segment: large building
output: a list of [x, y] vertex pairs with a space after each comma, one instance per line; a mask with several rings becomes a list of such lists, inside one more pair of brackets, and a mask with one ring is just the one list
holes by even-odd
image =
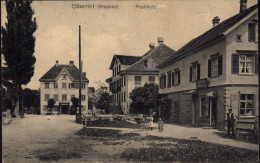
[[[72, 105], [71, 100], [72, 97], [76, 97], [79, 98], [79, 77], [80, 73], [79, 69], [75, 66], [73, 61], [70, 61], [69, 64], [63, 65], [65, 64], [60, 64], [56, 60], [56, 64], [47, 72], [40, 78], [40, 99], [41, 113], [46, 113], [48, 105], [48, 99], [52, 98], [56, 100], [56, 103], [54, 107], [54, 111], [58, 111], [63, 114], [68, 114], [70, 106]], [[88, 109], [88, 85], [89, 81], [86, 77], [86, 73], [82, 73], [82, 93], [81, 97], [82, 101], [81, 103], [82, 107], [82, 111], [87, 111]]]
[[246, 9], [246, 4], [241, 3], [241, 12], [220, 23], [219, 17], [213, 18], [213, 28], [189, 42], [176, 52], [177, 53], [158, 66], [160, 75], [160, 86], [159, 93], [167, 95], [167, 98], [171, 100], [170, 122], [185, 123], [210, 126], [216, 126], [224, 129], [227, 111], [231, 107], [232, 111], [241, 125], [254, 121], [255, 117], [259, 115], [258, 110], [259, 106], [258, 95], [258, 42], [258, 9], [256, 5]]
[[159, 72], [156, 68], [156, 65], [160, 64], [164, 60], [169, 57], [174, 55], [175, 51], [167, 46], [163, 42], [163, 38], [159, 37], [158, 40], [158, 44], [157, 48], [153, 43], [149, 44], [150, 50], [142, 56], [134, 56], [114, 55], [111, 63], [110, 68], [112, 71], [112, 76], [105, 81], [110, 84], [110, 94], [112, 98], [111, 109], [109, 110], [113, 113], [121, 113], [128, 114], [129, 112], [131, 102], [129, 98], [129, 93], [136, 87], [142, 86], [146, 83], [153, 83], [158, 84], [158, 78]]

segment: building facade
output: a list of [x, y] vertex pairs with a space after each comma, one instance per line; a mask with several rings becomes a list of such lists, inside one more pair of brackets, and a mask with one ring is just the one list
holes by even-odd
[[[54, 107], [54, 111], [60, 112], [62, 114], [68, 114], [71, 106], [72, 105], [71, 98], [75, 97], [79, 98], [79, 76], [80, 72], [78, 68], [75, 66], [73, 61], [70, 61], [70, 63], [66, 65], [64, 64], [60, 64], [56, 60], [56, 64], [47, 72], [40, 78], [40, 99], [41, 113], [46, 113], [48, 108], [48, 99], [53, 98], [56, 102]], [[88, 111], [88, 85], [89, 81], [86, 77], [86, 73], [82, 73], [82, 92], [81, 99], [82, 111]]]
[[128, 114], [130, 109], [131, 100], [129, 98], [129, 94], [134, 88], [143, 86], [146, 83], [151, 83], [158, 84], [158, 78], [159, 72], [156, 68], [156, 65], [160, 64], [164, 60], [169, 57], [174, 55], [175, 51], [164, 44], [163, 43], [163, 38], [159, 37], [158, 40], [158, 44], [157, 48], [153, 43], [149, 44], [150, 49], [147, 53], [142, 56], [132, 56], [114, 55], [110, 67], [112, 71], [112, 76], [105, 81], [110, 85], [111, 104], [110, 109], [112, 113], [119, 113]]
[[242, 11], [236, 15], [220, 23], [218, 17], [213, 18], [213, 28], [200, 36], [192, 40], [176, 52], [175, 56], [171, 57], [161, 64], [157, 66], [159, 68], [160, 80], [160, 86], [159, 93], [167, 95], [167, 98], [171, 100], [171, 111], [170, 122], [181, 123], [186, 123], [209, 126], [216, 126], [224, 129], [227, 111], [231, 108], [238, 122], [243, 123], [249, 122], [259, 115], [258, 109], [259, 107], [258, 96], [258, 33], [258, 12], [257, 5], [256, 5]]

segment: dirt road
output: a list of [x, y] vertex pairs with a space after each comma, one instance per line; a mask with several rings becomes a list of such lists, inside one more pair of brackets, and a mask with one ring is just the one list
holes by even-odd
[[73, 134], [84, 126], [74, 123], [75, 117], [70, 115], [53, 115], [49, 116], [43, 115], [26, 115], [24, 119], [17, 119], [13, 120], [11, 124], [3, 126], [2, 137], [3, 135], [3, 144], [2, 148], [3, 154], [3, 160], [5, 163], [26, 162], [40, 162], [34, 155], [34, 150], [44, 148], [56, 142], [60, 139], [68, 136]]

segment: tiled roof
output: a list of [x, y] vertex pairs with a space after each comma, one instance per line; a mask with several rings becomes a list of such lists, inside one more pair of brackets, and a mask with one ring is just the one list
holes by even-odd
[[160, 44], [160, 45], [156, 47], [152, 50], [148, 51], [147, 53], [143, 55], [143, 58], [125, 70], [127, 72], [134, 71], [132, 72], [137, 72], [146, 71], [146, 72], [157, 71], [154, 69], [150, 69], [144, 66], [144, 61], [149, 59], [151, 58], [155, 60], [156, 65], [160, 64], [161, 63], [166, 59], [172, 56], [175, 56], [175, 50], [171, 49], [171, 48], [164, 44]]
[[165, 66], [170, 63], [174, 60], [178, 58], [178, 56], [189, 53], [190, 52], [198, 48], [222, 37], [224, 37], [224, 32], [226, 31], [238, 22], [244, 18], [252, 12], [257, 8], [257, 5], [255, 5], [251, 7], [240, 13], [239, 13], [232, 17], [224, 21], [218, 25], [214, 27], [198, 37], [192, 40], [185, 45], [176, 52], [176, 55], [169, 57], [166, 61], [161, 64], [156, 67], [159, 67], [160, 68]]
[[118, 55], [114, 55], [114, 56], [111, 63], [110, 67], [111, 71], [113, 69], [113, 65], [117, 57], [118, 60], [119, 58], [120, 63], [123, 65], [131, 65], [135, 63], [141, 59], [143, 57], [141, 56], [132, 56]]
[[[68, 71], [69, 75], [76, 81], [78, 81], [79, 75], [80, 74], [79, 70], [74, 64], [72, 65], [64, 65], [58, 64], [60, 65], [55, 65], [46, 73], [40, 78], [40, 81], [54, 81], [56, 78], [61, 72], [64, 68]], [[89, 81], [83, 73], [82, 74], [82, 81], [87, 81], [87, 82]]]

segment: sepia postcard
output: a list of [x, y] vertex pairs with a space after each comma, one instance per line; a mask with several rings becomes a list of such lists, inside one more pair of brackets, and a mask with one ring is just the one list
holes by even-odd
[[74, 162], [259, 162], [259, 79], [258, 0], [91, 0], [2, 0], [1, 5], [1, 63], [2, 163]]

